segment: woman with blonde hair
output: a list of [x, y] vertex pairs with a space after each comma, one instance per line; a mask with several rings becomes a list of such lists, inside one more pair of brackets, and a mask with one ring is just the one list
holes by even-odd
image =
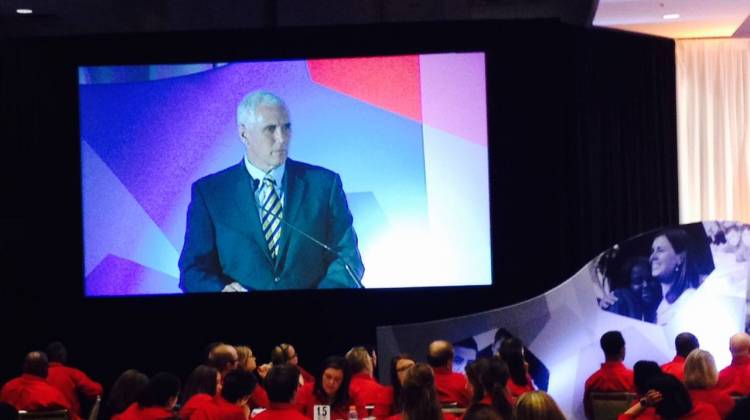
[[565, 417], [555, 401], [545, 391], [531, 391], [520, 396], [516, 402], [516, 420], [565, 420]]
[[684, 382], [689, 392], [692, 401], [699, 401], [704, 402], [715, 407], [719, 415], [724, 419], [730, 413], [734, 406], [734, 401], [730, 395], [716, 388], [716, 384], [718, 380], [718, 375], [717, 370], [713, 356], [707, 351], [699, 349], [694, 349], [688, 356], [685, 361], [684, 370], [685, 377]]
[[565, 420], [565, 417], [552, 397], [543, 391], [530, 391], [520, 396], [516, 403], [516, 420]]

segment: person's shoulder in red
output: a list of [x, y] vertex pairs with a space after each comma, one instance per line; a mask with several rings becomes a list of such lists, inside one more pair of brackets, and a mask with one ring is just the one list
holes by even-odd
[[688, 390], [692, 401], [706, 403], [713, 406], [717, 411], [720, 417], [725, 418], [732, 410], [734, 408], [735, 402], [728, 393], [716, 388], [712, 388], [708, 389], [694, 389]]
[[381, 390], [374, 409], [372, 414], [377, 418], [383, 418], [391, 416], [395, 412], [394, 407], [394, 391], [392, 386], [383, 386]]
[[203, 393], [199, 393], [194, 395], [187, 401], [183, 405], [180, 410], [179, 413], [180, 418], [187, 419], [195, 412], [205, 406], [213, 403], [214, 397], [208, 394]]
[[372, 376], [367, 373], [362, 372], [352, 375], [350, 385], [350, 394], [355, 405], [359, 406], [363, 406], [377, 403], [378, 399], [382, 396], [383, 388]]
[[661, 368], [663, 372], [673, 375], [682, 381], [684, 380], [684, 370], [685, 358], [679, 355], [676, 355], [673, 360], [669, 362], [662, 365]]
[[715, 408], [709, 404], [702, 402], [693, 402], [693, 409], [689, 413], [682, 417], [680, 417], [680, 420], [720, 420], [721, 418]]
[[460, 373], [457, 373], [446, 367], [433, 367], [435, 382], [438, 398], [441, 403], [457, 403], [459, 407], [463, 408], [468, 407], [470, 400], [469, 392], [466, 386], [467, 382], [466, 376]]
[[175, 413], [164, 407], [148, 407], [142, 408], [137, 402], [132, 404], [123, 412], [112, 417], [112, 420], [162, 420], [175, 419], [176, 417]]
[[258, 408], [267, 408], [270, 406], [270, 402], [267, 393], [261, 384], [257, 384], [252, 393], [248, 402], [248, 406], [251, 410]]
[[301, 387], [299, 388], [295, 396], [294, 404], [300, 412], [307, 415], [311, 415], [314, 406], [316, 402], [313, 394], [314, 390], [314, 384], [310, 383], [306, 383]]
[[244, 408], [237, 404], [233, 404], [227, 401], [222, 397], [218, 395], [200, 405], [189, 417], [180, 416], [182, 419], [197, 420], [247, 420], [247, 415]]
[[70, 404], [60, 391], [49, 384], [44, 378], [29, 374], [22, 374], [21, 376], [10, 381], [4, 385], [0, 391], [0, 400], [12, 405], [18, 410], [22, 410], [33, 411], [43, 409], [71, 409]]
[[536, 390], [533, 384], [532, 378], [527, 374], [526, 384], [518, 384], [510, 378], [507, 382], [506, 386], [512, 398], [516, 398], [525, 393], [530, 392]]
[[308, 417], [299, 412], [297, 408], [292, 404], [285, 404], [271, 403], [270, 407], [254, 417], [254, 420], [308, 420]]

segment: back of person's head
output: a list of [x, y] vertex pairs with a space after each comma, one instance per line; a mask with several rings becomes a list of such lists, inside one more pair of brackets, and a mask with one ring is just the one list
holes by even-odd
[[212, 396], [216, 395], [219, 374], [216, 368], [205, 365], [199, 365], [190, 374], [185, 384], [181, 397], [181, 401], [186, 402], [192, 397], [197, 394], [207, 394]]
[[48, 374], [48, 359], [45, 353], [40, 351], [32, 351], [26, 355], [22, 367], [22, 373], [32, 375], [43, 378], [46, 378]]
[[268, 373], [265, 379], [264, 384], [270, 401], [277, 403], [287, 403], [291, 402], [295, 395], [299, 382], [300, 371], [296, 366], [286, 363], [282, 364], [274, 364]]
[[238, 360], [237, 351], [233, 346], [226, 344], [219, 344], [213, 348], [209, 356], [208, 365], [213, 367], [223, 374], [237, 367]]
[[489, 405], [483, 404], [473, 404], [467, 409], [462, 418], [464, 420], [504, 420], [506, 417], [501, 416], [499, 412], [493, 407]]
[[511, 378], [515, 384], [523, 386], [528, 385], [527, 370], [527, 366], [524, 354], [524, 346], [522, 341], [516, 337], [510, 337], [505, 339], [501, 345], [499, 352], [501, 359], [506, 362]]
[[68, 353], [66, 348], [62, 342], [56, 341], [48, 344], [45, 350], [48, 358], [49, 362], [55, 362], [63, 364], [66, 364], [68, 360]]
[[733, 335], [730, 339], [730, 351], [733, 357], [745, 356], [750, 355], [750, 335], [744, 332]]
[[565, 420], [565, 417], [553, 398], [543, 391], [533, 391], [525, 393], [519, 397], [516, 403], [516, 420]]
[[427, 361], [431, 367], [436, 368], [451, 367], [455, 354], [453, 346], [450, 342], [443, 340], [435, 340], [428, 346]]
[[681, 356], [686, 358], [691, 352], [699, 347], [699, 342], [696, 336], [688, 332], [684, 332], [677, 335], [675, 339], [675, 346], [677, 355]]
[[116, 414], [122, 412], [136, 400], [149, 381], [148, 377], [144, 374], [134, 369], [129, 369], [122, 373], [114, 383], [108, 397], [106, 405], [110, 408], [112, 414]]
[[422, 363], [418, 363], [408, 369], [402, 390], [402, 399], [403, 417], [408, 420], [442, 420], [442, 413], [435, 386], [435, 381], [432, 369], [429, 365]]
[[290, 360], [289, 355], [289, 349], [290, 345], [287, 343], [281, 343], [273, 348], [270, 355], [270, 359], [271, 363], [275, 365], [280, 364], [286, 363]]
[[[314, 383], [314, 394], [322, 401], [329, 401], [332, 407], [347, 407], [349, 402], [349, 388], [351, 380], [351, 376], [348, 364], [345, 358], [340, 356], [331, 356], [326, 358], [323, 364], [320, 375]], [[330, 369], [329, 374], [336, 371], [340, 371], [342, 378], [338, 388], [331, 399], [324, 388], [327, 380], [333, 381], [328, 377], [326, 372]]]
[[393, 391], [393, 405], [400, 408], [400, 402], [402, 386], [401, 380], [400, 378], [405, 376], [407, 370], [416, 363], [416, 362], [412, 356], [408, 354], [403, 353], [395, 356], [391, 359], [390, 370], [390, 380]]
[[510, 376], [509, 370], [506, 362], [499, 357], [481, 358], [475, 361], [466, 367], [466, 373], [468, 380], [474, 389], [473, 402], [478, 403], [484, 396], [490, 395], [493, 407], [504, 417], [511, 418], [513, 408], [509, 402], [506, 387], [507, 382]]
[[139, 395], [137, 399], [138, 404], [142, 407], [165, 407], [172, 408], [175, 404], [179, 395], [181, 384], [178, 377], [170, 373], [164, 372], [160, 372], [153, 376]]
[[364, 372], [369, 374], [373, 374], [373, 367], [371, 358], [369, 353], [365, 347], [354, 347], [347, 352], [345, 356], [350, 371], [352, 375]]
[[657, 414], [663, 418], [668, 419], [675, 419], [685, 415], [691, 411], [693, 407], [691, 399], [687, 389], [683, 383], [673, 375], [667, 374], [662, 374], [654, 377], [649, 384], [649, 389], [653, 389], [661, 393], [662, 399], [656, 405], [655, 409]]
[[648, 387], [652, 378], [663, 373], [660, 366], [654, 361], [641, 360], [635, 363], [633, 370], [634, 383], [638, 394], [645, 395], [649, 388]]
[[621, 359], [624, 357], [624, 353], [625, 341], [622, 335], [619, 331], [608, 331], [601, 336], [600, 341], [600, 345], [605, 355], [608, 360]]
[[211, 356], [215, 348], [220, 345], [221, 345], [225, 343], [218, 341], [214, 341], [216, 342], [210, 342], [205, 348], [205, 353], [206, 357], [205, 362], [204, 364], [209, 365], [210, 363]]
[[223, 379], [223, 385], [221, 389], [221, 397], [231, 403], [236, 403], [249, 397], [257, 385], [257, 380], [254, 374], [250, 372], [241, 370], [235, 370], [228, 373]]
[[714, 387], [718, 380], [718, 375], [717, 370], [713, 356], [707, 351], [699, 349], [694, 349], [687, 357], [684, 366], [684, 382], [688, 389], [706, 389]]
[[12, 405], [4, 402], [0, 402], [0, 420], [18, 420], [18, 412], [16, 408]]

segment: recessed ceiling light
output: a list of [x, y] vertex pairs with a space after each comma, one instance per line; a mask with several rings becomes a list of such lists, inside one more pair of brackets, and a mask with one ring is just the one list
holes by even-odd
[[680, 17], [680, 15], [675, 13], [673, 14], [667, 14], [663, 15], [663, 19], [666, 20], [670, 20], [679, 19]]
[[24, 8], [19, 8], [21, 9], [16, 9], [16, 13], [19, 14], [23, 14], [25, 15], [34, 13], [32, 9]]

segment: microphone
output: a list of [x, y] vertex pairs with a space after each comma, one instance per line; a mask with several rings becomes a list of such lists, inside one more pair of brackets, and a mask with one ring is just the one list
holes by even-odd
[[[327, 251], [337, 257], [342, 262], [347, 273], [357, 287], [355, 288], [364, 288], [364, 287], [359, 279], [355, 274], [351, 267], [341, 255], [338, 251], [299, 228], [293, 224], [274, 214], [259, 205], [255, 199], [256, 208], [260, 210], [262, 214], [269, 214], [275, 221], [277, 220], [285, 226], [291, 229]], [[255, 179], [253, 183], [255, 187], [257, 181]]]

